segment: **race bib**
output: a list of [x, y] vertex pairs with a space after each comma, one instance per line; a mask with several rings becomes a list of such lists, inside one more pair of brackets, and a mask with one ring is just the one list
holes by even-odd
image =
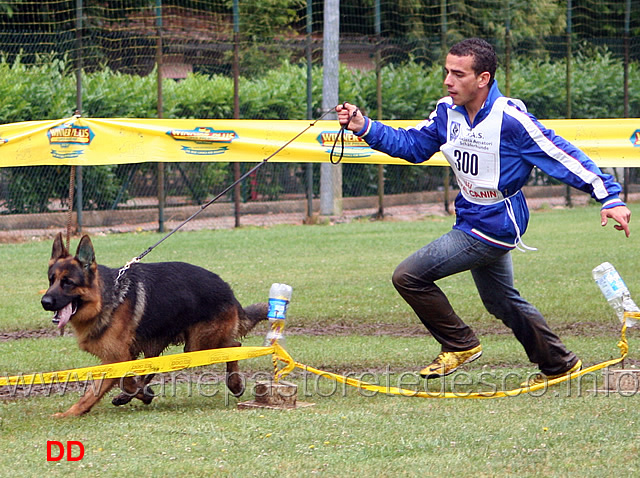
[[462, 194], [469, 202], [481, 204], [493, 204], [501, 201], [505, 198], [498, 188], [500, 176], [500, 134], [503, 115], [503, 107], [500, 103], [507, 103], [498, 99], [487, 117], [473, 128], [469, 127], [465, 118], [459, 111], [449, 110], [448, 121], [447, 141], [441, 148], [442, 153], [452, 167]]

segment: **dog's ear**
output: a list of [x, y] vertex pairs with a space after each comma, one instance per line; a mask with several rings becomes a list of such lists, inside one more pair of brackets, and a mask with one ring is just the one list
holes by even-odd
[[62, 233], [58, 233], [55, 237], [52, 249], [51, 261], [52, 263], [61, 258], [66, 257], [70, 255], [66, 247], [63, 242]]
[[84, 268], [89, 268], [95, 261], [95, 254], [93, 246], [91, 241], [88, 235], [84, 235], [81, 240], [78, 246], [76, 254], [76, 258]]

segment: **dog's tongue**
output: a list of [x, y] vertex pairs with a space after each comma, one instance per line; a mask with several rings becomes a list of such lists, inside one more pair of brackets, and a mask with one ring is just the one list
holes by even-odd
[[56, 312], [54, 316], [54, 323], [56, 318], [58, 321], [58, 328], [61, 329], [68, 323], [73, 312], [72, 302], [70, 303], [62, 309]]

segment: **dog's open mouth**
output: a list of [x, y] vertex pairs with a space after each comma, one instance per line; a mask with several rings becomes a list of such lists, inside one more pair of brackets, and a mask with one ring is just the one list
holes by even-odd
[[55, 313], [52, 319], [52, 323], [57, 324], [57, 328], [62, 329], [68, 323], [72, 315], [77, 311], [77, 307], [74, 300], [63, 308], [55, 312]]

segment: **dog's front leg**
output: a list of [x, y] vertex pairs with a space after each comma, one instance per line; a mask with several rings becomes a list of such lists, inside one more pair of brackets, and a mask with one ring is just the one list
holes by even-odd
[[147, 405], [151, 403], [155, 395], [149, 384], [153, 378], [155, 374], [151, 374], [141, 377], [127, 377], [120, 380], [120, 388], [124, 391], [112, 399], [112, 405], [119, 406], [129, 403], [133, 398], [137, 398]]
[[93, 406], [116, 384], [118, 379], [102, 379], [93, 382], [79, 401], [72, 406], [66, 411], [61, 413], [57, 413], [52, 416], [55, 418], [60, 418], [80, 416], [90, 411]]

